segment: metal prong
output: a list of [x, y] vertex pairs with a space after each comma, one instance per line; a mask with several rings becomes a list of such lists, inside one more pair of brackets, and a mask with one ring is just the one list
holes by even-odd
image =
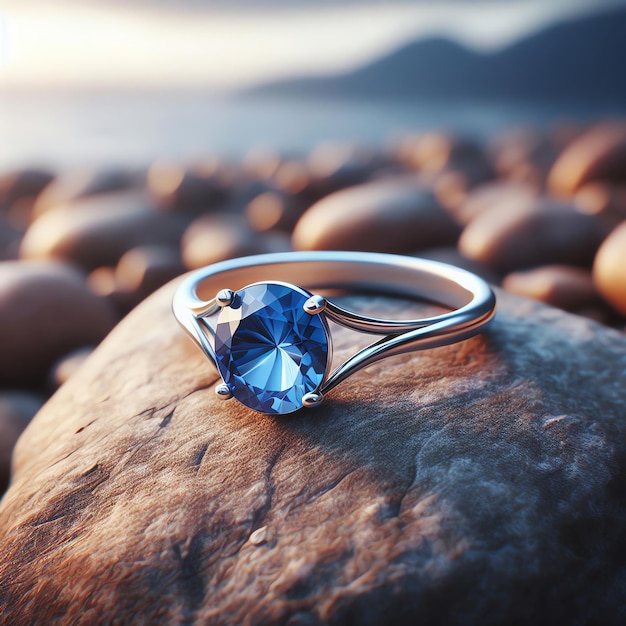
[[304, 303], [303, 307], [305, 312], [311, 315], [317, 314], [324, 310], [326, 306], [326, 300], [323, 296], [319, 295], [313, 295]]
[[323, 399], [323, 395], [318, 392], [310, 392], [305, 394], [302, 399], [303, 407], [310, 408], [317, 406], [322, 403]]
[[221, 307], [231, 306], [235, 295], [233, 291], [229, 289], [222, 289], [216, 294], [215, 299], [216, 303]]
[[215, 388], [215, 392], [218, 397], [222, 400], [227, 400], [233, 397], [233, 393], [229, 386], [225, 383], [219, 383]]

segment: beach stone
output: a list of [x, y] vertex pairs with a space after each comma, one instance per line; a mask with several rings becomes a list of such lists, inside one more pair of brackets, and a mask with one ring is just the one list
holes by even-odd
[[123, 254], [132, 248], [145, 245], [177, 245], [188, 223], [185, 217], [156, 212], [153, 202], [142, 192], [117, 192], [83, 199], [47, 212], [37, 219], [26, 232], [20, 250], [21, 259], [59, 259], [73, 263], [88, 271], [103, 265], [115, 265]]
[[551, 305], [570, 311], [589, 309], [600, 304], [600, 297], [594, 285], [590, 272], [584, 268], [562, 265], [550, 265], [523, 271], [514, 272], [506, 276], [502, 283], [503, 288], [514, 293], [539, 300]]
[[279, 235], [261, 235], [250, 227], [242, 215], [217, 214], [198, 217], [185, 232], [181, 242], [182, 258], [187, 269], [194, 269], [223, 260], [243, 256], [272, 252], [287, 251], [290, 247], [289, 238]]
[[33, 392], [0, 390], [0, 497], [8, 485], [11, 472], [11, 456], [15, 443], [29, 422], [44, 403], [44, 399]]
[[23, 386], [36, 386], [44, 381], [49, 369], [57, 359], [78, 347], [96, 345], [111, 329], [116, 321], [114, 313], [106, 301], [89, 290], [82, 274], [71, 267], [58, 263], [15, 261], [0, 262], [0, 344], [2, 348], [0, 363], [0, 387]]
[[[489, 332], [461, 344], [393, 358], [356, 374], [332, 392], [320, 407], [288, 418], [262, 417], [231, 401], [221, 402], [212, 391], [218, 376], [171, 318], [172, 285], [157, 292], [133, 311], [35, 417], [15, 447], [13, 481], [0, 506], [0, 615], [5, 623], [36, 623], [387, 624], [621, 624], [626, 606], [623, 548], [626, 514], [625, 385], [619, 384], [626, 366], [626, 336], [588, 321], [507, 293], [500, 293], [498, 314]], [[384, 317], [429, 315], [433, 308], [369, 296], [342, 303]], [[345, 359], [366, 336], [337, 328], [335, 346], [338, 360]]]
[[504, 180], [499, 180], [480, 185], [471, 190], [460, 203], [447, 205], [457, 221], [462, 225], [466, 225], [482, 212], [495, 208], [501, 207], [507, 211], [512, 204], [520, 204], [527, 205], [539, 196], [536, 189], [524, 183]]
[[199, 214], [206, 213], [221, 207], [227, 200], [228, 194], [222, 181], [220, 164], [216, 159], [190, 167], [184, 167], [180, 164], [160, 162], [153, 164], [148, 173], [148, 189], [159, 207], [166, 211]]
[[16, 202], [25, 199], [32, 201], [54, 178], [54, 174], [47, 170], [28, 168], [26, 169], [21, 169], [6, 173], [0, 177], [0, 211], [9, 209]]
[[485, 265], [494, 271], [504, 274], [517, 270], [545, 265], [558, 264], [590, 267], [596, 251], [612, 226], [599, 217], [578, 210], [576, 206], [543, 197], [526, 201], [515, 201], [480, 212], [465, 228], [459, 240], [459, 250], [467, 257]]
[[593, 278], [597, 289], [607, 301], [618, 311], [626, 316], [626, 220], [616, 227], [602, 244], [597, 253], [593, 266]]
[[626, 122], [606, 122], [595, 126], [581, 135], [568, 146], [559, 157], [551, 170], [548, 181], [548, 185], [551, 192], [558, 195], [571, 195], [587, 182], [600, 181], [616, 183], [626, 183]]
[[115, 270], [115, 282], [117, 289], [134, 294], [136, 304], [166, 283], [185, 272], [185, 267], [182, 260], [179, 247], [159, 245], [143, 246], [131, 249], [122, 256]]
[[102, 194], [139, 188], [144, 185], [145, 175], [140, 172], [112, 168], [114, 169], [83, 169], [69, 170], [60, 174], [49, 184], [44, 188], [37, 198], [33, 208], [33, 219], [37, 218], [46, 212], [59, 206], [68, 204], [80, 199]]
[[386, 179], [355, 186], [327, 196], [309, 208], [304, 214], [295, 227], [292, 240], [295, 249], [333, 249], [402, 252], [419, 250], [423, 248], [450, 245], [456, 242], [460, 228], [437, 200], [433, 192], [419, 177], [409, 176]]
[[604, 216], [608, 219], [626, 219], [626, 185], [609, 185], [602, 183], [589, 183], [581, 187], [575, 196], [574, 201], [580, 210], [591, 214]]
[[245, 210], [245, 216], [248, 223], [255, 231], [262, 233], [271, 230], [275, 230], [290, 233], [307, 207], [294, 196], [274, 191], [269, 191], [259, 195], [248, 204]]

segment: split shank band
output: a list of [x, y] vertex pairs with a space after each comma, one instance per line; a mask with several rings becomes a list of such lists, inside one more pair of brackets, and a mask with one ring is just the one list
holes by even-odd
[[[266, 400], [260, 405], [242, 400], [250, 408], [268, 413], [284, 413], [320, 403], [324, 395], [352, 374], [386, 357], [441, 346], [466, 339], [481, 331], [494, 314], [496, 297], [486, 282], [470, 272], [447, 264], [411, 257], [374, 253], [324, 251], [279, 253], [239, 258], [214, 264], [191, 273], [180, 285], [173, 299], [173, 311], [181, 326], [217, 368], [225, 382], [215, 390], [224, 398], [235, 396], [238, 400], [237, 385], [247, 386], [244, 396], [260, 394], [259, 371], [264, 372], [268, 379], [266, 386], [273, 386], [272, 378], [282, 377], [283, 385], [276, 394], [286, 394], [284, 380], [292, 370], [292, 364], [275, 374], [277, 360], [283, 362], [294, 355], [294, 341], [284, 337], [285, 329], [281, 327], [279, 340], [272, 336], [272, 354], [264, 353], [253, 363], [256, 347], [251, 337], [259, 335], [258, 329], [270, 325], [275, 329], [276, 302], [288, 302], [291, 307], [302, 297], [297, 313], [284, 314], [290, 319], [300, 316], [306, 319], [318, 316], [331, 344], [327, 320], [360, 332], [384, 336], [330, 372], [331, 356], [325, 357], [324, 370], [308, 387], [293, 395], [285, 410], [277, 408], [283, 400]], [[329, 289], [347, 292], [373, 293], [428, 300], [450, 308], [449, 312], [421, 319], [389, 320], [366, 316], [342, 308], [321, 295]], [[234, 352], [239, 344], [237, 334], [219, 339], [226, 328], [227, 334], [235, 328], [247, 311], [258, 311], [264, 299], [271, 304], [271, 312], [258, 319], [248, 318], [246, 330], [241, 330], [241, 339], [245, 334], [248, 381], [238, 369]], [[313, 333], [298, 328], [298, 364], [302, 358], [307, 363], [307, 341], [302, 337], [313, 337]], [[228, 306], [234, 308], [220, 325], [220, 317]], [[261, 283], [262, 287], [246, 291], [246, 287]]]

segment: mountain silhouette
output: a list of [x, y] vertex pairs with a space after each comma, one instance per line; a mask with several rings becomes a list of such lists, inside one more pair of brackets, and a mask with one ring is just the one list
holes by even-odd
[[445, 38], [422, 39], [409, 44], [387, 56], [351, 72], [335, 76], [299, 78], [274, 82], [253, 88], [248, 93], [268, 95], [317, 96], [438, 100], [451, 98], [500, 101], [533, 102], [601, 102], [626, 108], [626, 8], [579, 17], [552, 25], [505, 48], [492, 52], [476, 52]]

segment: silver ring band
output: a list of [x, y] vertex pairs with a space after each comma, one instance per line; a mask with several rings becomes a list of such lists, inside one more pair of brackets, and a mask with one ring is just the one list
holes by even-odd
[[[316, 373], [319, 384], [299, 394], [280, 388], [281, 394], [291, 393], [288, 410], [275, 410], [278, 400], [266, 411], [255, 402], [245, 404], [261, 412], [282, 413], [319, 404], [325, 394], [353, 373], [384, 358], [408, 352], [441, 346], [466, 339], [481, 331], [495, 313], [495, 295], [486, 282], [470, 272], [450, 265], [418, 258], [376, 253], [323, 251], [270, 254], [228, 260], [194, 271], [179, 286], [173, 300], [173, 311], [180, 324], [220, 372], [225, 381], [215, 390], [222, 398], [237, 397], [237, 384], [242, 383], [240, 370], [230, 377], [234, 359], [227, 352], [235, 347], [237, 324], [259, 327], [276, 324], [276, 316], [281, 317], [281, 309], [277, 309], [276, 298], [281, 297], [291, 305], [301, 297], [307, 315], [322, 317], [321, 323], [326, 333], [328, 320], [360, 332], [384, 335], [381, 339], [360, 351], [331, 372], [329, 354], [323, 374]], [[433, 317], [410, 320], [388, 320], [365, 316], [342, 308], [317, 293], [328, 289], [385, 294], [432, 301], [453, 310]], [[238, 344], [238, 349], [245, 351], [245, 368], [257, 378], [268, 358], [252, 363], [250, 354], [256, 347], [248, 331], [245, 347]], [[293, 347], [294, 338], [287, 340], [280, 356], [292, 355], [298, 363], [308, 347], [298, 327], [298, 347]], [[259, 313], [262, 318], [241, 322], [241, 317], [266, 305], [261, 297], [271, 303], [271, 313]], [[219, 317], [228, 306], [235, 308], [221, 325]], [[282, 320], [280, 325], [280, 333], [288, 332]], [[264, 396], [257, 382], [256, 393]], [[268, 376], [276, 378], [280, 373], [271, 372]], [[252, 290], [247, 288], [258, 284], [263, 285]], [[314, 329], [308, 333], [323, 336]]]

